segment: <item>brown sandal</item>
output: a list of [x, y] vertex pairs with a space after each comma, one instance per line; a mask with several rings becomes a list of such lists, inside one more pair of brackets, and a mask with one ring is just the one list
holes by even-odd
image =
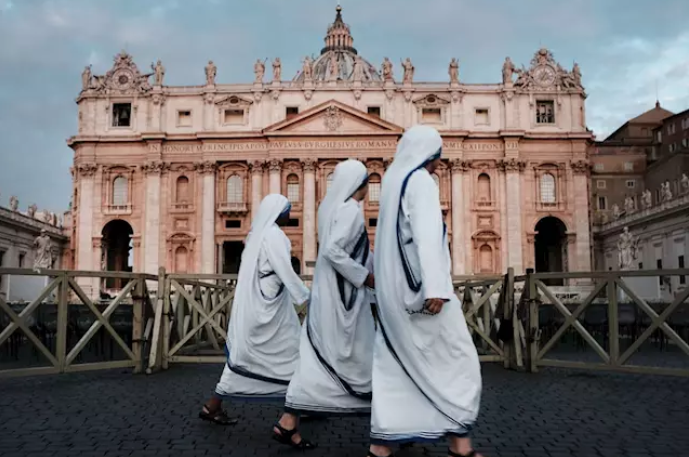
[[228, 426], [231, 425], [235, 425], [238, 423], [238, 419], [234, 418], [230, 418], [227, 414], [221, 407], [214, 411], [212, 411], [207, 405], [203, 405], [203, 410], [199, 414], [199, 418], [205, 421], [211, 422], [220, 425]]

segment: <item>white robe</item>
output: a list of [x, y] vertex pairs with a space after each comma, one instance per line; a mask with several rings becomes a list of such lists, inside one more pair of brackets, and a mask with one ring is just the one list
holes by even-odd
[[[384, 176], [375, 248], [376, 293], [380, 326], [376, 336], [374, 351], [371, 438], [373, 443], [382, 444], [437, 440], [447, 435], [464, 436], [469, 433], [477, 417], [480, 403], [481, 379], [478, 355], [464, 319], [460, 302], [454, 292], [451, 279], [449, 249], [439, 201], [439, 189], [423, 164], [441, 150], [442, 141], [437, 131], [428, 127], [413, 127], [403, 136], [393, 163]], [[448, 299], [438, 315], [423, 313], [424, 301], [429, 298]]]
[[255, 218], [243, 252], [230, 321], [226, 349], [228, 360], [216, 389], [217, 395], [249, 398], [256, 397], [283, 397], [298, 361], [300, 324], [293, 303], [303, 303], [308, 299], [309, 291], [293, 269], [290, 260], [291, 245], [289, 239], [275, 223], [276, 219], [290, 205], [284, 196], [272, 194], [264, 199]]
[[367, 177], [366, 167], [358, 161], [347, 160], [336, 167], [332, 184], [319, 209], [319, 250], [306, 323], [302, 329], [299, 366], [290, 383], [286, 399], [286, 411], [297, 414], [303, 412], [326, 415], [365, 413], [370, 412], [372, 356], [375, 329], [371, 307], [373, 296], [363, 285], [372, 267], [372, 260], [363, 216], [359, 204], [350, 197]]

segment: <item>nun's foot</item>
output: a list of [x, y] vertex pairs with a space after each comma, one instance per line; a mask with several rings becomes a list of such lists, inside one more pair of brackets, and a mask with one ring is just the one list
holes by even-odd
[[287, 430], [278, 423], [277, 422], [274, 426], [272, 438], [281, 444], [286, 445], [298, 450], [311, 450], [317, 447], [315, 444], [303, 438], [296, 428], [291, 430]]
[[367, 457], [394, 457], [394, 455], [390, 450], [389, 448], [383, 446], [379, 446], [371, 445]]
[[448, 449], [448, 453], [449, 457], [484, 457], [476, 451], [472, 449], [468, 453], [462, 454], [454, 452], [450, 449]]

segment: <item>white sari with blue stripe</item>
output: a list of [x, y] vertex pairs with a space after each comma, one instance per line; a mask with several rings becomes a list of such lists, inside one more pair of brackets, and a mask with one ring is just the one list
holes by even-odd
[[[448, 435], [465, 436], [470, 432], [477, 418], [480, 403], [481, 379], [478, 355], [464, 319], [460, 302], [453, 290], [449, 246], [441, 212], [438, 187], [423, 165], [441, 154], [442, 140], [436, 129], [417, 125], [407, 131], [400, 142], [393, 163], [384, 175], [374, 254], [379, 325], [374, 348], [371, 436], [373, 444], [384, 444], [438, 440]], [[424, 301], [430, 297], [448, 300], [439, 314], [431, 315], [424, 311]]]

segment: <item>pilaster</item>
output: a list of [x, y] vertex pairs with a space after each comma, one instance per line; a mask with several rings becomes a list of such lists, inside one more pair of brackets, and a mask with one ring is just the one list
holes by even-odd
[[271, 159], [268, 164], [269, 176], [269, 192], [272, 194], [281, 194], [281, 174], [283, 161], [279, 159]]
[[215, 197], [216, 193], [215, 188], [215, 177], [217, 166], [216, 162], [207, 161], [196, 164], [196, 169], [200, 175], [202, 180], [202, 188], [201, 205], [202, 211], [201, 218], [201, 273], [206, 274], [215, 274]]
[[468, 223], [470, 223], [466, 216], [467, 214], [464, 207], [464, 203], [466, 196], [464, 192], [464, 174], [468, 167], [468, 163], [460, 159], [454, 159], [450, 162], [451, 168], [451, 180], [452, 202], [451, 214], [452, 230], [452, 270], [454, 275], [461, 275], [466, 274], [466, 251], [467, 241], [466, 236]]
[[573, 245], [575, 252], [568, 255], [576, 258], [576, 269], [579, 271], [591, 271], [591, 243], [589, 219], [589, 180], [590, 166], [587, 161], [581, 160], [571, 164], [573, 176], [574, 190], [573, 198], [574, 204], [574, 229], [576, 233], [576, 239]]
[[160, 256], [161, 248], [160, 244], [161, 220], [161, 174], [169, 169], [170, 164], [160, 161], [150, 161], [143, 165], [141, 169], [145, 176], [145, 195], [143, 240], [144, 246], [144, 259], [143, 272], [150, 274], [157, 274], [159, 266], [161, 265]]
[[[93, 221], [95, 208], [93, 197], [95, 189], [94, 182], [94, 176], [99, 167], [93, 163], [86, 163], [77, 165], [76, 169], [79, 182], [78, 223], [77, 236], [77, 249], [75, 269], [85, 271], [92, 271], [96, 268], [93, 263], [94, 249], [92, 241], [94, 230]], [[88, 296], [92, 296], [95, 291], [93, 287], [93, 282], [92, 278], [77, 277], [77, 281], [80, 286]]]
[[251, 208], [250, 208], [252, 216], [254, 216], [258, 210], [263, 197], [263, 174], [265, 166], [265, 162], [261, 160], [254, 160], [249, 163], [251, 174], [251, 187], [252, 191], [251, 198]]
[[504, 171], [505, 177], [506, 199], [507, 237], [507, 259], [508, 263], [506, 267], [512, 267], [518, 275], [523, 273], [523, 244], [521, 186], [521, 173], [525, 167], [525, 162], [513, 158], [504, 160], [499, 163], [499, 167]]
[[303, 257], [302, 261], [304, 266], [303, 271], [307, 274], [313, 274], [312, 268], [306, 266], [308, 262], [316, 261], [316, 198], [315, 171], [317, 164], [316, 160], [308, 158], [303, 160], [304, 197], [303, 204]]

